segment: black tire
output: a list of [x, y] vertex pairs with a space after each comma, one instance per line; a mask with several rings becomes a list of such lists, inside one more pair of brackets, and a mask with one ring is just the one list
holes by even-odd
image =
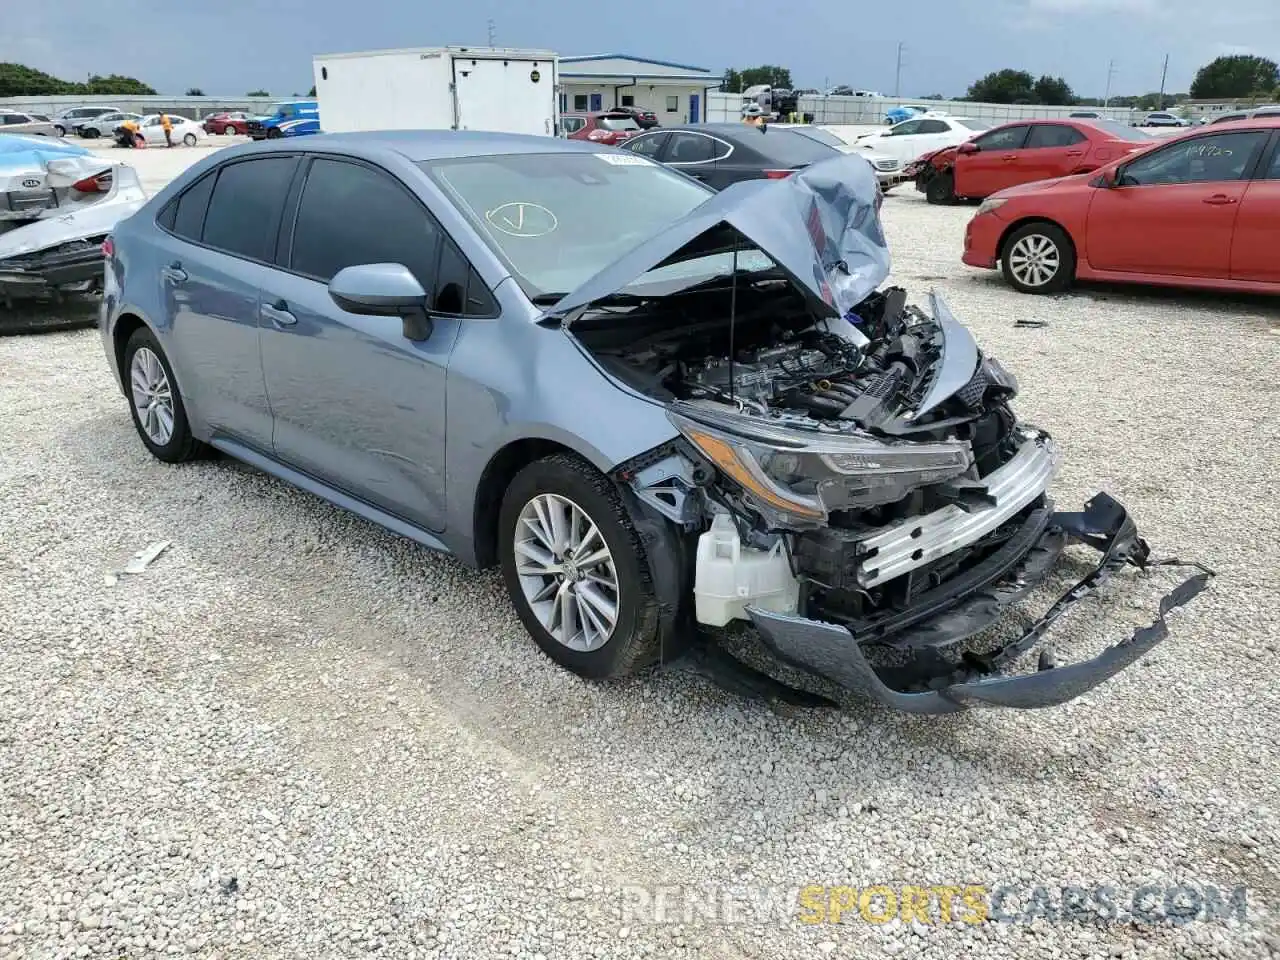
[[100, 136], [100, 132], [97, 128], [87, 127], [80, 130], [80, 137], [88, 139], [96, 139]]
[[[646, 550], [617, 489], [607, 478], [575, 455], [559, 454], [530, 463], [513, 478], [504, 495], [498, 525], [498, 555], [507, 589], [521, 621], [540, 648], [556, 663], [587, 679], [606, 679], [630, 674], [659, 660], [660, 650], [659, 608]], [[579, 651], [562, 644], [543, 626], [524, 593], [516, 570], [515, 536], [521, 510], [539, 494], [555, 494], [573, 501], [597, 526], [612, 556], [618, 580], [618, 611], [613, 633], [603, 645], [592, 651]]]
[[[163, 462], [176, 464], [202, 458], [208, 454], [209, 449], [192, 435], [179, 388], [166, 355], [152, 331], [146, 327], [140, 327], [129, 337], [124, 350], [121, 369], [125, 387], [125, 392], [132, 420], [140, 438], [152, 455]], [[130, 372], [135, 354], [143, 347], [150, 349], [160, 361], [169, 384], [173, 407], [173, 430], [167, 442], [162, 445], [156, 443], [147, 435], [132, 397], [130, 382]]]
[[266, 135], [267, 139], [276, 139], [282, 137], [282, 131], [278, 128], [268, 128]]
[[954, 176], [951, 170], [936, 174], [927, 184], [925, 194], [928, 203], [938, 205], [948, 205], [954, 203], [956, 199], [954, 192]]
[[[1001, 268], [1006, 281], [1017, 291], [1032, 294], [1045, 294], [1061, 292], [1069, 287], [1075, 278], [1076, 256], [1073, 244], [1064, 230], [1054, 224], [1043, 222], [1033, 222], [1018, 228], [1007, 237], [1001, 251]], [[1024, 242], [1042, 250], [1048, 250], [1045, 244], [1051, 245], [1056, 268], [1047, 280], [1034, 282], [1024, 268], [1021, 278], [1011, 263], [1015, 249]]]
[[56, 135], [60, 138], [66, 136], [66, 128], [59, 124], [55, 124]]

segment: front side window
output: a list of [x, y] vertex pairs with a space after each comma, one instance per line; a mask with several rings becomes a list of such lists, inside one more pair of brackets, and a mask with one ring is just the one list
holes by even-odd
[[1229, 182], [1243, 179], [1257, 154], [1268, 139], [1268, 131], [1240, 131], [1201, 137], [1176, 143], [1137, 158], [1122, 168], [1119, 183], [1124, 186], [1161, 185], [1206, 182]]
[[919, 134], [922, 121], [916, 120], [910, 120], [893, 126], [888, 133], [889, 136], [904, 136]]
[[290, 268], [326, 284], [343, 267], [372, 263], [401, 263], [413, 273], [425, 290], [432, 291], [436, 277], [436, 259], [441, 236], [439, 228], [409, 191], [384, 172], [357, 163], [317, 158], [309, 169], [294, 226]]
[[568, 293], [655, 233], [689, 213], [712, 195], [706, 188], [669, 169], [623, 152], [522, 154], [427, 161], [419, 164], [474, 226], [481, 238], [509, 265], [523, 291], [532, 299]]
[[1009, 150], [1021, 148], [1029, 129], [1028, 125], [1018, 125], [994, 130], [972, 141], [982, 150]]
[[1040, 124], [1032, 127], [1025, 146], [1029, 149], [1036, 148], [1058, 148], [1070, 146], [1084, 141], [1086, 137], [1071, 126], [1056, 124]]
[[1260, 179], [1280, 180], [1280, 149], [1276, 149], [1272, 155], [1269, 167], [1265, 172], [1260, 175]]
[[293, 156], [261, 158], [230, 163], [220, 169], [205, 218], [201, 239], [204, 244], [231, 254], [261, 261], [271, 260], [274, 249], [275, 232], [297, 161]]
[[949, 127], [944, 121], [933, 119], [929, 119], [920, 121], [919, 133], [926, 134], [945, 133], [949, 131]]

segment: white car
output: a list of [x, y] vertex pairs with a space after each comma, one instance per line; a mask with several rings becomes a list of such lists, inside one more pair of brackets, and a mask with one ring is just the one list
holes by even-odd
[[928, 152], [962, 143], [992, 126], [988, 122], [941, 114], [927, 114], [909, 119], [882, 130], [863, 135], [856, 140], [857, 147], [896, 158], [904, 166]]
[[[193, 146], [208, 136], [199, 122], [170, 113], [169, 118], [171, 123], [173, 143]], [[143, 117], [139, 123], [141, 132], [149, 146], [164, 145], [166, 140], [159, 113]]]

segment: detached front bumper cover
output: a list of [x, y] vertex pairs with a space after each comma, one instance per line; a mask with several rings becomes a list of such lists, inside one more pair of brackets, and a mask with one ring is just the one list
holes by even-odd
[[[888, 686], [864, 655], [859, 641], [845, 626], [749, 608], [749, 614], [766, 645], [781, 660], [835, 682], [849, 690], [907, 712], [926, 714], [947, 714], [973, 707], [1037, 708], [1060, 705], [1101, 684], [1142, 657], [1169, 634], [1165, 616], [1203, 591], [1214, 573], [1203, 566], [1178, 560], [1151, 561], [1149, 548], [1123, 506], [1104, 492], [1093, 496], [1082, 513], [1055, 512], [1049, 524], [1060, 528], [1070, 539], [1093, 547], [1103, 554], [1098, 566], [1057, 600], [1024, 634], [992, 656], [976, 659], [976, 665], [962, 677], [938, 689], [905, 692]], [[1038, 672], [1024, 675], [1004, 675], [998, 671], [1035, 647], [1061, 615], [1093, 593], [1117, 571], [1128, 564], [1144, 570], [1157, 566], [1194, 566], [1201, 570], [1161, 598], [1157, 619], [1090, 661], [1055, 667], [1051, 649], [1042, 650]]]

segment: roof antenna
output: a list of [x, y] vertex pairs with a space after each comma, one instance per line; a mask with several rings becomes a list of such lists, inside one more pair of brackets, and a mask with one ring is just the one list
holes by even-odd
[[738, 276], [738, 240], [735, 235], [734, 241], [731, 274], [730, 324], [729, 335], [729, 398], [731, 403], [735, 402], [735, 381], [734, 374], [735, 352], [736, 295]]

